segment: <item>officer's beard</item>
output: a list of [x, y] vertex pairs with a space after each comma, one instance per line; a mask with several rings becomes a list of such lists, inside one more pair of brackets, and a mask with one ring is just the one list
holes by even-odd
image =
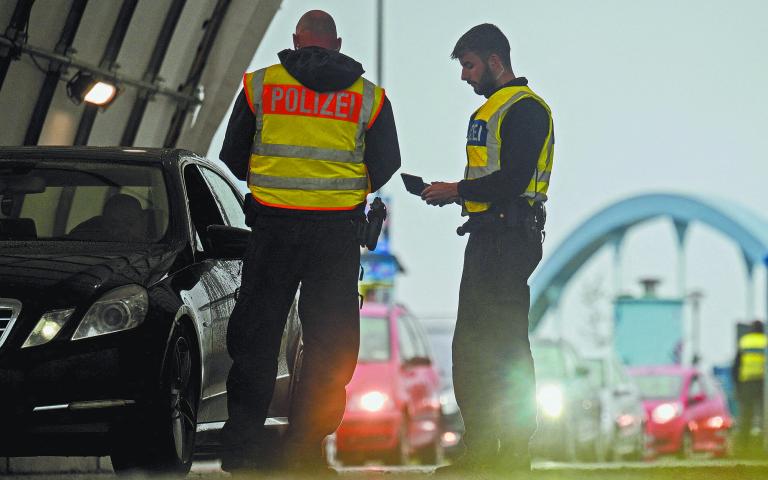
[[494, 93], [497, 88], [496, 84], [496, 80], [493, 75], [491, 71], [490, 65], [486, 62], [484, 62], [484, 71], [476, 87], [473, 88], [476, 94], [488, 97]]

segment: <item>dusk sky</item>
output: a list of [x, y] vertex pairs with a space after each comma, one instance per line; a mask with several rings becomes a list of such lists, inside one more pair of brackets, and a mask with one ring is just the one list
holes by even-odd
[[[670, 192], [712, 196], [739, 203], [768, 217], [768, 163], [764, 155], [768, 150], [768, 67], [766, 63], [768, 3], [758, 0], [644, 0], [543, 0], [535, 2], [500, 0], [470, 3], [444, 0], [385, 0], [383, 85], [394, 108], [403, 159], [402, 171], [423, 176], [427, 181], [460, 179], [463, 173], [465, 133], [468, 116], [484, 101], [460, 80], [460, 65], [448, 57], [457, 39], [472, 26], [486, 22], [497, 24], [511, 41], [514, 74], [527, 77], [531, 86], [553, 109], [556, 134], [555, 159], [550, 194], [545, 261], [567, 234], [599, 210], [626, 197], [653, 192]], [[396, 298], [419, 316], [454, 318], [466, 237], [457, 237], [454, 229], [462, 222], [458, 207], [432, 208], [406, 192], [397, 175], [383, 191], [390, 199], [392, 249], [409, 271], [397, 283]], [[747, 316], [745, 268], [738, 245], [707, 227], [694, 224], [689, 232], [686, 254], [688, 289], [702, 289], [702, 346], [705, 363], [727, 363], [734, 352], [734, 324]], [[370, 80], [377, 80], [375, 49], [375, 1], [284, 0], [253, 60], [251, 70], [277, 63], [276, 52], [289, 47], [296, 22], [307, 9], [324, 9], [335, 17], [344, 52], [362, 63]], [[629, 293], [639, 293], [639, 277], [662, 278], [660, 293], [665, 296], [677, 295], [675, 236], [670, 221], [656, 220], [633, 229], [626, 238], [622, 284]], [[563, 336], [583, 350], [591, 345], [585, 320], [591, 314], [610, 321], [613, 284], [610, 252], [606, 249], [594, 257], [569, 284], [560, 315]], [[766, 284], [764, 267], [758, 269], [755, 283], [756, 313], [765, 318]], [[213, 140], [209, 156], [217, 159], [224, 127]], [[549, 335], [559, 331], [548, 317], [542, 327]], [[602, 291], [596, 303], [585, 300], [588, 290]]]

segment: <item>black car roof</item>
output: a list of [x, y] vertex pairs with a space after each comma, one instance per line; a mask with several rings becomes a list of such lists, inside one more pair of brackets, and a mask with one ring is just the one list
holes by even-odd
[[177, 161], [184, 157], [194, 157], [199, 160], [205, 161], [207, 160], [191, 151], [179, 149], [129, 147], [104, 147], [82, 146], [33, 146], [17, 147], [0, 147], [0, 159], [41, 159], [48, 158], [90, 160], [115, 160], [145, 163], [159, 163], [165, 160]]

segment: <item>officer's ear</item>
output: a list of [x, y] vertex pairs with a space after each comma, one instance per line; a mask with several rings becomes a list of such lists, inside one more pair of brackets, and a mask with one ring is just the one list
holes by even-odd
[[301, 48], [300, 42], [298, 36], [295, 34], [292, 35], [293, 39], [293, 44], [295, 49], [297, 50]]
[[338, 51], [340, 51], [342, 42], [342, 40], [340, 37], [336, 39], [336, 44], [334, 49], [333, 47], [333, 50]]

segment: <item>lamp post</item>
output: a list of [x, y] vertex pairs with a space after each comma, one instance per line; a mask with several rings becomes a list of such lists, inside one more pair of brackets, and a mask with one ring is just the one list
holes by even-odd
[[697, 365], [700, 359], [699, 343], [700, 329], [700, 303], [705, 294], [700, 290], [692, 290], [687, 297], [691, 303], [692, 312], [691, 319], [691, 365]]

